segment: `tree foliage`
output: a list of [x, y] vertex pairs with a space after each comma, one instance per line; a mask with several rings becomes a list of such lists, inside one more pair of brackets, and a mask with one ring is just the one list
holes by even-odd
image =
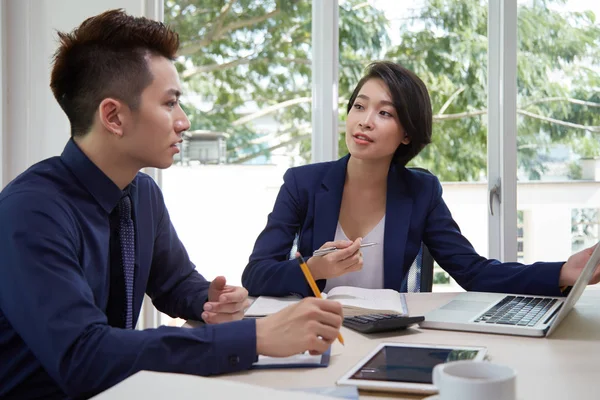
[[[180, 33], [182, 46], [177, 65], [187, 92], [186, 105], [194, 129], [205, 129], [228, 132], [229, 162], [243, 162], [261, 155], [268, 155], [272, 147], [299, 148], [306, 160], [310, 159], [311, 35], [311, 1], [305, 0], [166, 0], [165, 21]], [[413, 163], [428, 168], [445, 181], [476, 180], [485, 175], [487, 161], [487, 1], [457, 0], [427, 0], [398, 31], [387, 33], [390, 25], [383, 11], [362, 0], [347, 0], [340, 5], [339, 16], [340, 57], [339, 86], [341, 120], [345, 114], [345, 103], [368, 62], [383, 58], [399, 62], [416, 72], [426, 83], [430, 91], [435, 118], [433, 142]], [[564, 1], [536, 1], [519, 6], [518, 99], [518, 164], [535, 180], [544, 172], [539, 152], [554, 143], [567, 143], [580, 153], [600, 154], [598, 139], [600, 132], [600, 28], [592, 12], [572, 13], [555, 11]], [[277, 131], [273, 137], [267, 137], [259, 122], [264, 115], [275, 120]], [[346, 151], [340, 129], [340, 153]], [[396, 45], [391, 46], [389, 34], [394, 35]]]

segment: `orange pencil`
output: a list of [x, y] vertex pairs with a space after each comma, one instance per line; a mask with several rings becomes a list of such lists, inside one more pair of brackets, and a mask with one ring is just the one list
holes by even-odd
[[[322, 298], [321, 293], [306, 263], [300, 253], [297, 253], [298, 257], [297, 258], [303, 273], [316, 298]], [[341, 344], [344, 345], [344, 340], [340, 332], [337, 337]]]

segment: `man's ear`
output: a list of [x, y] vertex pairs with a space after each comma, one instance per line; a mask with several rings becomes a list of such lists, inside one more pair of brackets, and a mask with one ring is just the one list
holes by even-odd
[[119, 136], [123, 136], [123, 124], [124, 122], [123, 118], [126, 111], [127, 107], [123, 102], [112, 98], [106, 98], [99, 104], [99, 117], [100, 121], [106, 130]]

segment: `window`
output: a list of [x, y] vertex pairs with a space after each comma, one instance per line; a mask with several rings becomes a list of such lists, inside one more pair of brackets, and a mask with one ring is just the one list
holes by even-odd
[[176, 61], [184, 90], [182, 105], [190, 117], [191, 127], [175, 165], [162, 172], [161, 185], [173, 223], [192, 260], [207, 279], [211, 280], [220, 274], [226, 276], [230, 284], [240, 285], [242, 272], [247, 263], [256, 238], [265, 225], [287, 168], [308, 163], [311, 153], [311, 2], [307, 0], [289, 1], [265, 1], [243, 0], [231, 2], [197, 0], [193, 1], [180, 1], [166, 0], [163, 20], [180, 34], [181, 55]]
[[540, 260], [564, 260], [573, 252], [592, 244], [598, 238], [597, 209], [587, 208], [596, 204], [600, 193], [600, 173], [596, 175], [595, 160], [600, 154], [600, 97], [598, 89], [600, 82], [600, 66], [597, 55], [600, 51], [599, 30], [597, 20], [600, 16], [600, 7], [591, 3], [571, 1], [519, 1], [518, 12], [517, 100], [518, 130], [517, 141], [518, 207], [527, 211], [523, 221], [525, 227], [523, 257], [529, 262]]
[[[363, 70], [372, 60], [385, 59], [400, 63], [417, 74], [428, 86], [434, 114], [433, 142], [416, 158], [409, 165], [428, 169], [441, 180], [444, 191], [444, 198], [463, 233], [482, 256], [487, 255], [487, 204], [486, 200], [487, 162], [487, 121], [486, 117], [487, 97], [487, 1], [446, 0], [438, 1], [412, 1], [394, 2], [378, 0], [367, 1], [340, 1], [340, 64], [339, 68], [340, 86], [340, 155], [347, 153], [344, 138], [344, 125], [347, 99], [362, 75]], [[437, 264], [434, 274], [435, 290], [458, 290], [458, 286]], [[352, 51], [352, 42], [370, 37], [370, 47], [361, 52]], [[354, 18], [365, 22], [367, 32], [356, 34]]]
[[[191, 256], [209, 280], [222, 273], [237, 285], [256, 237], [264, 226], [286, 169], [311, 161], [311, 112], [312, 2], [307, 0], [289, 1], [240, 0], [235, 2], [165, 0], [165, 21], [181, 33], [182, 53], [177, 62], [186, 94], [182, 100], [193, 123], [178, 164], [162, 173], [162, 187], [174, 223]], [[433, 142], [411, 165], [428, 169], [442, 181], [445, 200], [462, 231], [482, 256], [488, 256], [489, 201], [488, 196], [488, 139], [498, 139], [488, 126], [488, 99], [488, 91], [500, 78], [488, 75], [488, 53], [492, 36], [488, 37], [488, 11], [493, 4], [483, 0], [417, 0], [398, 2], [379, 0], [338, 0], [339, 51], [339, 156], [345, 154], [344, 125], [346, 101], [368, 62], [379, 59], [395, 60], [416, 72], [428, 84], [434, 112]], [[518, 178], [517, 257], [524, 262], [565, 259], [575, 247], [571, 210], [589, 208], [600, 199], [600, 168], [593, 160], [600, 157], [599, 69], [596, 56], [599, 52], [598, 27], [587, 10], [591, 6], [599, 17], [599, 6], [581, 1], [554, 1], [518, 0], [517, 137], [517, 177], [503, 176], [505, 182]], [[440, 283], [448, 278], [436, 269]], [[511, 161], [514, 154], [504, 154]]]
[[600, 214], [598, 209], [592, 208], [583, 208], [579, 209], [573, 209], [571, 214], [572, 218], [571, 227], [572, 240], [571, 244], [572, 248], [572, 252], [577, 252], [592, 246], [598, 242], [600, 231]]
[[522, 210], [518, 210], [517, 213], [517, 262], [524, 263], [524, 251], [525, 247], [524, 242], [524, 213]]

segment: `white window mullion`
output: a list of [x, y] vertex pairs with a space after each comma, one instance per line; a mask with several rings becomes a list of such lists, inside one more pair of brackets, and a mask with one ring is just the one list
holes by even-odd
[[[505, 261], [515, 261], [517, 257], [516, 175], [517, 162], [516, 158], [517, 118], [516, 109], [517, 81], [517, 0], [490, 0], [488, 14], [488, 187], [489, 237], [489, 257]], [[493, 195], [494, 188], [498, 188], [497, 195]]]
[[[155, 308], [149, 296], [145, 295], [143, 301], [139, 318], [136, 328], [141, 330], [151, 328], [156, 328], [163, 324], [160, 312]], [[158, 21], [164, 22], [164, 0], [142, 0], [142, 16]], [[156, 181], [159, 186], [162, 186], [162, 170], [155, 168], [147, 168], [143, 170]]]
[[5, 79], [6, 69], [5, 64], [7, 51], [4, 30], [5, 28], [4, 23], [6, 2], [2, 1], [0, 4], [0, 47], [2, 56], [0, 56], [0, 89], [1, 87], [0, 96], [0, 189], [1, 191], [8, 182], [4, 177], [4, 170], [3, 168], [5, 160], [4, 155], [4, 143], [7, 132], [4, 114], [5, 116], [6, 89], [6, 77]]
[[336, 159], [338, 155], [338, 56], [339, 52], [338, 45], [338, 23], [339, 9], [338, 0], [313, 0], [312, 5], [312, 148], [312, 162], [330, 161]]

